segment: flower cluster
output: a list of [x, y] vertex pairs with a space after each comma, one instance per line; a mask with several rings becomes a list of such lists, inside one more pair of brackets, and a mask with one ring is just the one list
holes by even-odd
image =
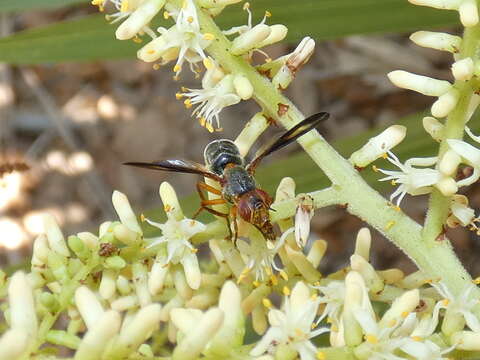
[[[443, 359], [454, 350], [480, 351], [480, 321], [475, 312], [477, 301], [469, 297], [476, 285], [472, 284], [455, 297], [444, 283], [419, 277], [417, 273], [405, 277], [399, 269], [375, 270], [370, 263], [371, 234], [367, 228], [360, 230], [349, 266], [328, 275], [321, 275], [317, 268], [326, 251], [326, 241], [314, 241], [306, 256], [293, 235], [295, 227], [305, 234], [305, 220], [300, 220], [301, 225], [287, 229], [273, 246], [260, 246], [253, 235], [249, 244], [242, 239], [236, 246], [228, 239], [222, 239], [200, 222], [185, 218], [173, 188], [164, 182], [159, 190], [167, 218], [162, 224], [140, 217], [162, 231], [162, 237], [146, 238], [125, 194], [115, 191], [111, 200], [120, 220], [101, 224], [98, 233], [82, 232], [65, 238], [51, 215], [44, 218], [46, 234], [38, 236], [34, 244], [31, 272], [19, 271], [7, 279], [2, 272], [0, 294], [9, 300], [2, 306], [9, 328], [0, 338], [1, 359], [22, 359], [31, 354], [46, 354], [48, 347], [38, 348], [44, 343], [73, 350], [77, 359], [131, 359], [169, 354], [172, 359], [231, 358], [273, 359], [285, 354], [305, 360], [323, 359], [348, 354], [358, 359]], [[200, 262], [192, 243], [198, 242], [197, 235], [208, 241], [212, 254]], [[254, 343], [246, 342], [246, 319], [250, 317], [255, 333], [260, 335]], [[278, 198], [293, 192], [294, 183], [288, 177], [280, 184]], [[298, 206], [296, 221], [304, 216], [307, 195], [299, 195], [296, 199]], [[373, 302], [385, 304], [389, 309], [379, 314]], [[53, 330], [52, 326], [60, 315], [67, 320]], [[316, 343], [320, 340], [331, 344], [329, 348], [318, 348]], [[276, 294], [283, 298], [279, 307], [272, 305]], [[259, 269], [255, 278], [250, 275], [250, 269]], [[175, 345], [169, 353], [167, 342]]]

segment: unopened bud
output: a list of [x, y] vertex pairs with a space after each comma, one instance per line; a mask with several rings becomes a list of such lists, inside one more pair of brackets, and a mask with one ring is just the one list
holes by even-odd
[[452, 87], [449, 91], [439, 97], [437, 101], [435, 101], [431, 108], [432, 115], [439, 118], [446, 117], [455, 107], [460, 97], [460, 92]]
[[138, 233], [132, 230], [122, 223], [120, 223], [115, 226], [113, 230], [113, 234], [116, 239], [127, 245], [133, 245], [139, 241], [140, 239], [139, 233]]
[[459, 331], [452, 334], [451, 338], [451, 343], [456, 345], [455, 348], [459, 350], [474, 351], [480, 351], [480, 334], [472, 331]]
[[383, 328], [387, 328], [393, 321], [398, 321], [407, 314], [413, 312], [418, 305], [420, 300], [419, 293], [419, 289], [414, 289], [404, 293], [399, 297], [394, 300], [390, 308], [385, 313], [382, 317], [378, 325]]
[[112, 298], [115, 294], [116, 288], [116, 275], [115, 271], [106, 269], [102, 272], [102, 277], [99, 288], [99, 292], [100, 296], [104, 299], [108, 299]]
[[48, 241], [49, 247], [52, 250], [64, 256], [68, 257], [70, 254], [68, 249], [63, 235], [53, 215], [49, 214], [45, 214], [43, 219], [44, 221], [44, 227]]
[[436, 119], [432, 117], [424, 117], [422, 122], [424, 128], [427, 133], [431, 135], [434, 140], [438, 141], [438, 142], [442, 140], [443, 134], [444, 125], [441, 123]]
[[476, 0], [463, 0], [460, 5], [458, 10], [460, 15], [460, 19], [464, 27], [471, 27], [477, 25], [479, 21], [478, 9]]
[[291, 54], [288, 58], [286, 64], [289, 69], [294, 73], [304, 65], [310, 58], [314, 51], [315, 46], [315, 42], [311, 37], [306, 37], [302, 39], [302, 40], [296, 48]]
[[161, 9], [164, 5], [166, 0], [147, 0], [142, 3], [117, 29], [115, 34], [118, 40], [125, 40], [133, 38], [137, 34], [141, 31], [143, 27], [150, 23], [153, 18]]
[[447, 81], [441, 80], [436, 79], [425, 76], [415, 74], [400, 70], [396, 70], [389, 73], [387, 75], [391, 82], [398, 87], [407, 89], [415, 91], [423, 94], [429, 96], [440, 96], [446, 93], [451, 88], [451, 84]]
[[179, 221], [184, 218], [184, 217], [178, 198], [174, 189], [168, 182], [162, 182], [159, 188], [159, 194], [164, 206], [164, 209], [168, 217]]
[[460, 49], [462, 39], [461, 37], [445, 33], [438, 32], [424, 31], [417, 31], [410, 36], [410, 40], [411, 40], [416, 44], [420, 46], [453, 53], [457, 53]]
[[122, 193], [118, 191], [114, 191], [112, 197], [112, 202], [115, 209], [120, 219], [120, 221], [132, 231], [139, 233], [137, 234], [142, 234], [141, 228], [126, 196]]
[[369, 229], [365, 227], [361, 229], [360, 229], [357, 235], [356, 240], [355, 249], [354, 253], [362, 257], [367, 261], [369, 260], [369, 256], [371, 244], [371, 233]]
[[452, 64], [452, 73], [456, 80], [463, 81], [467, 81], [471, 79], [474, 73], [474, 63], [472, 59], [473, 58], [468, 57], [457, 61]]
[[34, 303], [33, 291], [24, 272], [18, 271], [11, 277], [8, 289], [8, 297], [10, 313], [10, 320], [11, 328], [14, 329], [19, 330], [28, 335], [30, 342], [35, 340], [38, 328], [38, 323]]
[[235, 140], [235, 144], [238, 148], [241, 156], [245, 156], [248, 152], [256, 139], [268, 126], [268, 122], [264, 115], [260, 112], [255, 114], [245, 126]]
[[435, 187], [445, 196], [451, 196], [457, 192], [458, 191], [458, 187], [454, 179], [450, 177], [444, 177], [435, 184]]
[[270, 26], [263, 24], [257, 24], [256, 26], [242, 34], [233, 40], [231, 50], [231, 54], [236, 55], [240, 55], [244, 54], [253, 49], [257, 47], [270, 35], [271, 31]]
[[246, 76], [239, 74], [241, 75], [235, 75], [234, 80], [233, 78], [233, 83], [235, 90], [238, 95], [243, 100], [247, 100], [251, 98], [254, 90], [252, 85]]
[[373, 293], [377, 293], [383, 290], [384, 286], [384, 282], [376, 272], [372, 265], [365, 260], [362, 256], [355, 254], [351, 256], [350, 261], [352, 270], [356, 271], [361, 274], [364, 279], [369, 290], [373, 292]]
[[10, 359], [14, 360], [23, 358], [22, 354], [25, 354], [28, 348], [29, 344], [29, 338], [31, 335], [23, 330], [14, 328], [8, 330], [1, 336], [0, 341], [0, 359]]
[[82, 317], [88, 329], [94, 328], [98, 320], [104, 313], [103, 308], [96, 296], [88, 287], [84, 286], [80, 286], [75, 293], [75, 302], [76, 306]]
[[460, 164], [461, 160], [460, 156], [454, 151], [450, 149], [443, 154], [443, 155], [439, 163], [439, 167], [438, 168], [440, 172], [446, 176], [451, 176], [455, 174], [457, 170], [458, 165]]
[[260, 48], [266, 46], [282, 41], [286, 36], [288, 31], [287, 27], [281, 24], [270, 25], [270, 33], [265, 40], [264, 40], [257, 45], [256, 48]]
[[447, 139], [447, 142], [450, 148], [454, 150], [458, 155], [467, 160], [470, 165], [474, 166], [480, 166], [480, 150], [469, 144], [463, 141], [455, 139]]
[[392, 125], [378, 135], [369, 139], [369, 141], [361, 148], [352, 154], [349, 160], [352, 163], [356, 166], [361, 168], [365, 167], [372, 162], [381, 157], [402, 141], [406, 135], [406, 127], [401, 125]]

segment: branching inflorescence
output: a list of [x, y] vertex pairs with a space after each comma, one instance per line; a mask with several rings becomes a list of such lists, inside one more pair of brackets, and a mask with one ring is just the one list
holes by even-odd
[[[442, 359], [480, 356], [479, 289], [460, 264], [444, 234], [444, 226], [463, 226], [477, 231], [477, 219], [465, 196], [458, 193], [460, 188], [473, 184], [480, 176], [480, 149], [462, 140], [464, 130], [475, 143], [480, 140], [466, 125], [480, 102], [477, 77], [480, 73], [478, 12], [476, 0], [410, 0], [415, 4], [459, 11], [461, 22], [466, 28], [463, 38], [449, 34], [420, 31], [410, 37], [417, 45], [454, 53], [453, 83], [396, 70], [387, 75], [398, 86], [436, 97], [430, 116], [423, 119], [424, 129], [440, 144], [438, 156], [399, 160], [392, 151], [406, 136], [406, 127], [395, 124], [371, 139], [345, 161], [313, 130], [298, 141], [332, 182], [331, 188], [295, 195], [295, 182], [286, 176], [279, 184], [270, 216], [282, 232], [275, 241], [267, 241], [256, 228], [240, 220], [238, 242], [232, 243], [222, 218], [206, 224], [185, 217], [173, 188], [167, 182], [160, 185], [160, 196], [168, 220], [159, 224], [140, 215], [140, 219], [158, 228], [162, 234], [154, 238], [144, 237], [142, 227], [124, 194], [116, 191], [111, 198], [119, 220], [102, 223], [96, 233], [84, 232], [65, 238], [52, 216], [44, 217], [45, 234], [35, 239], [30, 273], [19, 271], [8, 277], [0, 271], [0, 297], [8, 300], [0, 304], [7, 326], [0, 340], [0, 359], [57, 359], [62, 353], [75, 359], [297, 359]], [[315, 42], [306, 36], [292, 53], [272, 60], [261, 48], [285, 39], [287, 28], [281, 24], [268, 25], [271, 15], [268, 11], [261, 22], [253, 25], [248, 2], [242, 7], [248, 14], [248, 23], [222, 32], [213, 21], [225, 7], [241, 0], [92, 0], [101, 10], [116, 9], [107, 19], [120, 23], [115, 34], [119, 40], [141, 41], [144, 34], [152, 38], [138, 52], [138, 58], [158, 66], [173, 63], [174, 78], [178, 81], [186, 63], [197, 76], [205, 69], [199, 90], [183, 88], [176, 95], [209, 132], [222, 129], [219, 116], [223, 108], [253, 98], [261, 107], [234, 141], [243, 157], [272, 119], [290, 129], [305, 117], [281, 94], [313, 53]], [[355, 249], [348, 266], [326, 276], [317, 270], [328, 245], [323, 239], [309, 242], [310, 222], [315, 209], [340, 204], [397, 244], [420, 268], [406, 277], [399, 269], [376, 270], [369, 261], [371, 241], [370, 229], [364, 228], [357, 233]], [[380, 158], [385, 158], [399, 170], [373, 168], [386, 176], [378, 180], [389, 181], [396, 187], [388, 202], [368, 186], [357, 172]], [[399, 208], [406, 195], [431, 194], [428, 215], [423, 228], [409, 218]], [[152, 19], [161, 15], [174, 24], [169, 28], [151, 29]], [[255, 51], [267, 56], [264, 64], [254, 65], [251, 57]], [[197, 245], [207, 242], [209, 253], [199, 257]], [[467, 176], [457, 179], [459, 165]]]

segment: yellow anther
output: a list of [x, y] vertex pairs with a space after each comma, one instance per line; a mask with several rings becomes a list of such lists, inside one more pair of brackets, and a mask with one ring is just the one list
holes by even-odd
[[381, 157], [384, 159], [387, 159], [388, 158], [388, 154], [387, 153], [383, 153]]
[[145, 222], [146, 219], [143, 213], [140, 215], [140, 218], [141, 222]]
[[365, 335], [365, 340], [369, 343], [373, 344], [377, 344], [378, 342], [378, 338], [374, 335], [370, 334], [366, 334], [368, 335]]
[[120, 11], [122, 12], [126, 12], [130, 9], [129, 8], [128, 0], [123, 0], [121, 3]]
[[186, 8], [188, 4], [186, 0], [184, 0], [182, 3], [182, 9], [186, 9]]
[[443, 298], [442, 303], [444, 306], [448, 306], [450, 302], [450, 300], [448, 299], [444, 299]]
[[250, 271], [251, 270], [247, 267], [245, 268], [244, 268], [239, 276], [238, 281], [237, 279], [237, 284], [240, 284], [243, 280], [244, 279], [247, 277]]
[[267, 58], [266, 57], [264, 61], [266, 62], [264, 63], [269, 63], [273, 60], [269, 57], [268, 57]]
[[339, 330], [338, 326], [334, 324], [332, 324], [330, 328], [332, 332], [333, 331], [334, 332], [338, 332]]
[[259, 287], [261, 283], [258, 281], [256, 280], [252, 282], [253, 286], [255, 287]]
[[164, 205], [164, 210], [165, 212], [169, 212], [173, 209], [172, 208], [169, 204], [165, 204], [167, 205]]
[[388, 324], [387, 323], [388, 327], [392, 328], [393, 327], [397, 324], [397, 321], [394, 319], [392, 319]]
[[198, 119], [198, 120], [201, 126], [204, 127], [205, 127], [206, 123], [206, 118], [202, 117], [201, 117], [199, 118]]
[[164, 11], [163, 14], [164, 19], [169, 19], [170, 15], [171, 14], [167, 11]]
[[247, 2], [243, 5], [243, 10], [246, 10], [250, 8], [250, 4], [251, 3]]
[[199, 251], [198, 250], [197, 248], [193, 248], [192, 250], [191, 248], [191, 252], [195, 254]]
[[318, 298], [318, 294], [315, 293], [311, 295], [310, 298], [313, 302], [314, 301]]
[[324, 352], [320, 351], [319, 350], [316, 354], [316, 359], [319, 360], [326, 360], [326, 356]]
[[373, 165], [372, 164], [372, 169], [374, 172], [378, 172], [379, 170], [377, 166]]
[[401, 210], [401, 208], [397, 205], [392, 205], [392, 207], [395, 211], [400, 212]]
[[389, 230], [394, 226], [396, 222], [392, 220], [393, 221], [389, 221], [386, 225], [385, 228], [385, 230]]
[[296, 336], [302, 338], [300, 337], [304, 337], [305, 333], [300, 329], [299, 328], [295, 328], [295, 330], [294, 331]]
[[187, 22], [192, 23], [193, 23], [194, 19], [193, 16], [189, 16], [187, 19]]
[[278, 284], [278, 280], [276, 276], [272, 274], [270, 277], [270, 280], [273, 286], [276, 286]]
[[326, 322], [329, 323], [333, 323], [333, 321], [331, 317], [327, 317], [327, 318]]
[[422, 341], [423, 340], [422, 337], [418, 336], [412, 336], [411, 338], [415, 341]]
[[214, 129], [211, 123], [207, 123], [205, 126], [207, 130], [211, 133], [215, 132], [214, 131]]
[[272, 276], [272, 271], [270, 267], [264, 266], [264, 270], [265, 272], [268, 276]]
[[401, 313], [401, 317], [404, 318], [406, 318], [409, 314], [409, 312], [405, 311]]
[[480, 284], [480, 277], [478, 277], [473, 280], [472, 281], [473, 283], [477, 285]]
[[396, 181], [395, 180], [391, 180], [391, 185], [393, 186], [397, 185]]
[[160, 69], [160, 65], [158, 64], [153, 64], [153, 69], [155, 70], [159, 70]]
[[284, 292], [282, 293], [286, 296], [289, 296], [291, 292], [289, 288], [286, 286], [284, 286], [282, 291]]
[[177, 100], [179, 100], [184, 97], [183, 93], [176, 93], [175, 96]]
[[206, 69], [212, 69], [214, 66], [213, 61], [211, 59], [207, 58], [205, 58], [204, 60], [203, 58], [203, 63]]
[[181, 88], [182, 93], [183, 92], [185, 92], [189, 90], [189, 89], [183, 86]]
[[312, 284], [315, 286], [320, 286], [320, 281], [316, 281]]
[[203, 38], [206, 40], [214, 40], [215, 38], [215, 36], [211, 33], [205, 33], [204, 35], [203, 33]]
[[282, 278], [283, 279], [286, 281], [288, 281], [288, 277], [287, 273], [283, 270], [282, 269], [279, 273], [279, 274]]
[[221, 128], [216, 128], [215, 131], [218, 132], [222, 132], [223, 131], [223, 127], [219, 127]]
[[272, 16], [271, 12], [267, 11], [265, 11], [265, 17], [271, 17]]
[[185, 107], [188, 109], [192, 107], [191, 99], [186, 99], [184, 102]]
[[271, 301], [267, 298], [263, 298], [262, 301], [262, 303], [265, 307], [270, 309], [272, 306], [272, 305]]
[[182, 71], [181, 70], [181, 66], [178, 64], [177, 64], [173, 67], [173, 71], [176, 72]]
[[133, 42], [137, 43], [141, 43], [142, 41], [142, 39], [136, 35], [132, 40], [133, 40]]
[[147, 50], [147, 53], [150, 54], [154, 54], [155, 52], [155, 50], [153, 49]]

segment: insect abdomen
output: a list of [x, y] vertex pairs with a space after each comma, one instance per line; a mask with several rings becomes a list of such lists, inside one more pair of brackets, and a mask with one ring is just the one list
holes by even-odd
[[207, 145], [204, 152], [204, 156], [206, 165], [210, 168], [210, 170], [218, 175], [222, 175], [227, 164], [234, 164], [238, 165], [243, 166], [243, 160], [236, 145], [235, 145], [233, 141], [225, 139], [222, 139], [213, 141]]

